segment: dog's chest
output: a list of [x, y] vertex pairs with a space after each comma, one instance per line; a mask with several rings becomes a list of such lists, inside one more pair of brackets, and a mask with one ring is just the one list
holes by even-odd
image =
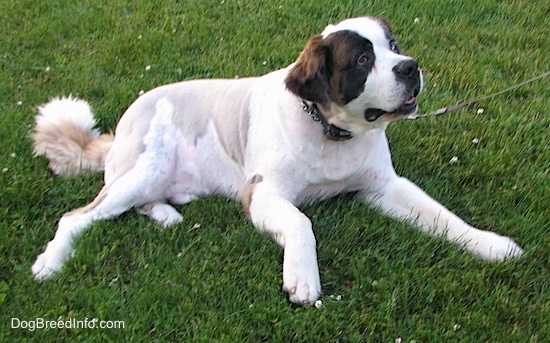
[[293, 162], [301, 166], [293, 169], [293, 174], [287, 176], [294, 179], [294, 184], [301, 190], [298, 196], [299, 202], [308, 201], [330, 197], [345, 192], [349, 192], [367, 188], [376, 188], [378, 183], [382, 183], [385, 178], [394, 174], [390, 154], [384, 132], [380, 131], [361, 137], [355, 137], [348, 143], [341, 144], [328, 141], [325, 146], [321, 144], [316, 147], [309, 146], [299, 151], [295, 151], [298, 158]]

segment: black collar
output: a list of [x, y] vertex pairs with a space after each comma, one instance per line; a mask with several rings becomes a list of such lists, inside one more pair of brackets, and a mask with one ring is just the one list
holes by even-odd
[[351, 132], [340, 128], [334, 125], [329, 123], [319, 110], [317, 105], [313, 102], [312, 105], [308, 105], [304, 100], [300, 100], [300, 104], [305, 112], [315, 121], [320, 123], [323, 127], [325, 136], [330, 140], [339, 141], [350, 140], [353, 136]]

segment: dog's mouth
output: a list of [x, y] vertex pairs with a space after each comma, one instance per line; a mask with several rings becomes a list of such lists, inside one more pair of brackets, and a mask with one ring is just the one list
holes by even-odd
[[416, 92], [408, 98], [397, 110], [392, 113], [395, 115], [408, 115], [416, 111], [418, 107], [416, 100], [416, 96], [418, 95], [418, 92]]
[[393, 117], [404, 116], [412, 114], [417, 110], [418, 106], [416, 101], [419, 91], [415, 89], [404, 101], [401, 106], [396, 109], [392, 111], [388, 111], [380, 109], [373, 108], [365, 109], [364, 116], [367, 121], [372, 122], [376, 120], [382, 116], [386, 114], [391, 114]]

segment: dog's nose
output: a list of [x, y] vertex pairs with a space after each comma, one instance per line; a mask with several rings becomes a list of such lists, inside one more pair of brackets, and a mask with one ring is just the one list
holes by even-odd
[[418, 62], [416, 60], [412, 59], [408, 59], [400, 62], [394, 66], [393, 71], [395, 75], [401, 78], [406, 79], [417, 78], [419, 74], [418, 66]]

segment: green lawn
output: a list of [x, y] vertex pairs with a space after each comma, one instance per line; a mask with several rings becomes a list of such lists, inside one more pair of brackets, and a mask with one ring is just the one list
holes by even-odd
[[[256, 234], [236, 203], [220, 198], [207, 198], [180, 208], [187, 220], [166, 231], [132, 211], [114, 220], [96, 223], [77, 244], [77, 253], [56, 280], [35, 283], [29, 268], [55, 232], [56, 222], [63, 213], [89, 202], [103, 184], [101, 174], [70, 179], [52, 177], [44, 158], [32, 158], [30, 137], [36, 106], [54, 96], [71, 94], [91, 101], [103, 130], [113, 130], [121, 114], [140, 92], [165, 83], [194, 78], [258, 75], [287, 65], [295, 59], [308, 38], [328, 24], [348, 17], [368, 14], [389, 19], [404, 51], [418, 59], [425, 73], [426, 90], [420, 100], [424, 112], [497, 91], [548, 70], [550, 63], [550, 1], [441, 1], [431, 0], [377, 1], [313, 1], [191, 0], [187, 1], [5, 0], [0, 2], [0, 114], [0, 342], [522, 342], [547, 342], [550, 335], [550, 122], [549, 79], [545, 79], [469, 109], [443, 117], [393, 123], [388, 132], [396, 169], [473, 225], [513, 237], [527, 251], [521, 259], [504, 263], [484, 263], [443, 241], [420, 234], [405, 224], [389, 220], [343, 196], [302, 209], [314, 222], [324, 294], [322, 309], [291, 306], [280, 288], [282, 250], [263, 235]], [[124, 321], [125, 329], [12, 329], [13, 317], [22, 320], [92, 319]], [[459, 163], [448, 163], [456, 155]]]

